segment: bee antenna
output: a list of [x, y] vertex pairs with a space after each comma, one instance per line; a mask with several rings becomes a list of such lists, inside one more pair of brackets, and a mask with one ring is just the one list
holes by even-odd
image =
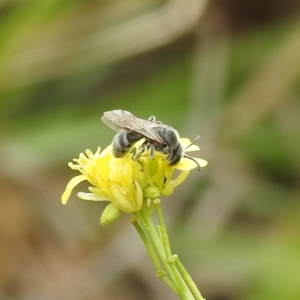
[[197, 164], [198, 168], [198, 171], [201, 171], [201, 168], [199, 164], [194, 158], [187, 155], [184, 155], [184, 157], [189, 159], [193, 161]]
[[195, 143], [200, 137], [200, 135], [197, 135], [195, 139], [187, 146], [186, 146], [184, 150], [188, 149], [188, 148], [194, 144], [195, 144]]

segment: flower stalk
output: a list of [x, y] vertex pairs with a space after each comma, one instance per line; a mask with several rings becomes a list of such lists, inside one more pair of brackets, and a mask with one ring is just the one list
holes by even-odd
[[155, 267], [158, 277], [164, 281], [182, 300], [204, 300], [196, 285], [189, 274], [180, 261], [177, 254], [173, 254], [170, 246], [169, 239], [159, 198], [153, 201], [159, 225], [155, 226], [152, 219], [152, 214], [149, 215], [148, 211], [153, 206], [143, 205], [141, 211], [135, 213], [136, 218], [133, 220], [133, 224], [141, 238]]

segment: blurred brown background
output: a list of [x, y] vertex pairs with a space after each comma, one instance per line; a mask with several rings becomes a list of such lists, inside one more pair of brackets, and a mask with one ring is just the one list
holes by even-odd
[[[78, 174], [68, 169], [67, 163], [88, 148], [94, 151], [109, 144], [115, 133], [99, 121], [103, 111], [115, 109], [129, 110], [137, 116], [144, 118], [154, 115], [165, 123], [173, 126], [185, 137], [193, 138], [200, 133], [201, 157], [210, 162], [200, 173], [193, 171], [188, 180], [171, 197], [162, 199], [174, 252], [179, 255], [207, 300], [264, 300], [273, 299], [300, 300], [300, 101], [300, 0], [253, 1], [155, 0], [91, 0], [79, 1], [57, 0], [5, 0], [0, 2], [0, 209], [0, 300], [26, 300], [177, 299], [155, 276], [155, 271], [127, 215], [105, 228], [98, 225], [104, 204], [79, 201], [74, 193], [67, 206], [60, 205], [60, 197], [71, 177]], [[87, 188], [83, 183], [78, 191]]]

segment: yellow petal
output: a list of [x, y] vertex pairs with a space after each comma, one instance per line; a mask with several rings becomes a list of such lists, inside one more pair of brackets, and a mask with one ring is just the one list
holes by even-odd
[[173, 181], [174, 187], [174, 188], [179, 185], [186, 179], [189, 174], [189, 171], [182, 171], [178, 177]]
[[127, 213], [132, 213], [134, 210], [130, 202], [130, 199], [128, 199], [128, 195], [124, 196], [124, 191], [117, 185], [112, 185], [110, 189], [111, 193], [112, 193], [113, 199], [111, 199], [111, 202], [118, 208], [123, 211]]
[[71, 179], [66, 188], [66, 189], [61, 198], [61, 203], [65, 205], [67, 203], [69, 196], [70, 198], [71, 193], [75, 186], [79, 184], [81, 182], [87, 179], [85, 175], [79, 175]]
[[190, 139], [186, 138], [180, 138], [180, 140], [181, 144], [185, 147], [191, 144], [191, 143]]
[[143, 201], [143, 192], [141, 188], [141, 187], [138, 182], [135, 182], [136, 190], [136, 196], [135, 194], [136, 202], [136, 207], [135, 211], [139, 211], [142, 207]]
[[188, 152], [199, 151], [200, 149], [200, 147], [196, 145], [192, 144], [194, 145], [188, 146], [186, 150], [184, 150], [184, 152]]
[[208, 162], [205, 160], [198, 158], [193, 158], [199, 163], [200, 167], [203, 167], [207, 166]]
[[112, 145], [110, 145], [104, 149], [100, 154], [99, 156], [102, 157], [106, 156], [108, 154], [112, 151]]
[[91, 193], [95, 194], [98, 198], [107, 198], [107, 196], [103, 190], [99, 188], [91, 187], [88, 188], [88, 189]]
[[81, 192], [77, 194], [78, 198], [83, 199], [81, 200], [96, 201], [109, 201], [108, 199], [103, 197], [101, 198], [99, 197], [93, 193], [87, 193]]
[[165, 164], [166, 166], [165, 162], [161, 161], [160, 161], [157, 163], [158, 165], [156, 176], [156, 183], [159, 190], [162, 190], [165, 182]]
[[[196, 164], [198, 163], [200, 167], [204, 167], [207, 165], [207, 161], [204, 160], [199, 158], [192, 157], [192, 159], [190, 159], [186, 157], [182, 157], [179, 163], [175, 165], [175, 168], [179, 170], [186, 171], [191, 170], [198, 167], [198, 165]], [[197, 161], [197, 163], [196, 163], [195, 161]]]
[[180, 141], [183, 146], [184, 149], [187, 148], [184, 152], [186, 152], [199, 151], [200, 149], [197, 145], [193, 144], [194, 145], [191, 145], [192, 141], [191, 143], [190, 139], [184, 138], [180, 138]]
[[172, 181], [162, 190], [161, 194], [167, 196], [171, 195], [173, 193], [174, 187], [174, 182]]

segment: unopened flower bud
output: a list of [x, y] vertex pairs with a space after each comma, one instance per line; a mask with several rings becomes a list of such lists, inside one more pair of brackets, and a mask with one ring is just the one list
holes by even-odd
[[158, 188], [154, 186], [148, 186], [150, 187], [146, 187], [143, 191], [143, 194], [145, 198], [151, 199], [155, 199], [160, 197], [160, 192]]
[[117, 208], [111, 203], [108, 205], [107, 205], [103, 212], [101, 216], [100, 223], [103, 225], [107, 225], [111, 223], [117, 219], [119, 218], [122, 213], [122, 211]]

